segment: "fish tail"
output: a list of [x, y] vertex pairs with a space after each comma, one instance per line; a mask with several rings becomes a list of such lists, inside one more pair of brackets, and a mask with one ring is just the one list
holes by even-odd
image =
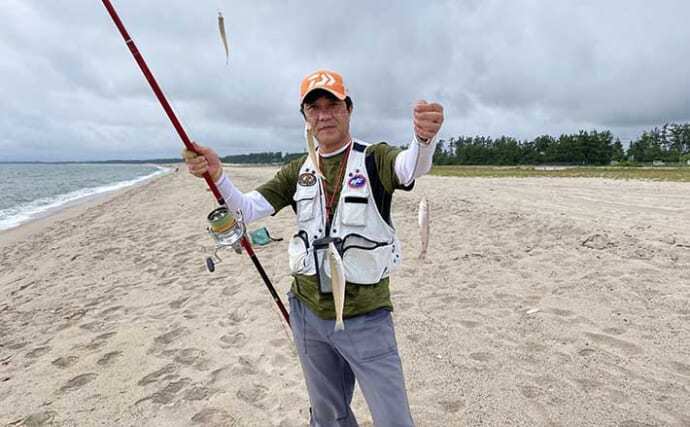
[[340, 320], [336, 320], [334, 331], [338, 331], [344, 330], [344, 323], [342, 319]]

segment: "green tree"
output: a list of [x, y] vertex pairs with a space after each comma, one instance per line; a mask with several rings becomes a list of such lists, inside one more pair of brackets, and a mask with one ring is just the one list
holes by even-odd
[[612, 147], [611, 160], [616, 161], [620, 161], [624, 160], [625, 156], [625, 152], [623, 148], [622, 144], [619, 139], [617, 137]]

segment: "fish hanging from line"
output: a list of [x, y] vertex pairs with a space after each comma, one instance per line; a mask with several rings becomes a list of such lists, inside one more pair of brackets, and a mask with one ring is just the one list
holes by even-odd
[[346, 281], [342, 259], [336, 248], [334, 243], [330, 242], [328, 246], [328, 258], [330, 271], [332, 292], [335, 308], [336, 318], [335, 329], [336, 331], [345, 329], [344, 328], [343, 316], [344, 306]]
[[424, 196], [419, 203], [418, 214], [418, 221], [420, 229], [421, 249], [419, 259], [424, 259], [427, 253], [427, 249], [429, 240], [429, 224], [430, 220], [429, 215], [429, 204], [427, 199]]
[[224, 18], [221, 12], [219, 10], [218, 15], [218, 25], [220, 34], [223, 44], [226, 55], [226, 65], [228, 64], [229, 58], [229, 51], [228, 44], [226, 36], [224, 20]]
[[305, 125], [305, 135], [308, 152], [308, 156], [312, 163], [316, 174], [320, 178], [324, 179], [324, 176], [320, 170], [319, 162], [319, 158], [316, 152], [316, 147], [315, 147], [313, 131], [310, 124], [307, 122]]

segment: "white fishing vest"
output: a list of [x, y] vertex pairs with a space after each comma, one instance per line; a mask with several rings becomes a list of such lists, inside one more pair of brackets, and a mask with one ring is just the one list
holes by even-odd
[[[353, 140], [335, 213], [328, 236], [342, 239], [341, 253], [347, 282], [365, 285], [378, 283], [400, 265], [400, 245], [393, 228], [382, 217], [377, 208], [365, 162], [365, 149], [370, 144]], [[296, 208], [298, 233], [291, 239], [288, 250], [290, 267], [293, 274], [316, 275], [316, 265], [312, 243], [316, 239], [326, 237], [326, 202], [321, 180], [316, 174], [311, 161], [308, 156], [300, 170], [294, 198]], [[330, 278], [330, 267], [325, 262], [325, 272]]]

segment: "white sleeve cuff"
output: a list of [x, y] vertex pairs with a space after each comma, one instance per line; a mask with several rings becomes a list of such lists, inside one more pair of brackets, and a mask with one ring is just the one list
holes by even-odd
[[412, 142], [408, 148], [400, 153], [396, 158], [394, 167], [397, 178], [402, 185], [407, 186], [411, 184], [414, 179], [424, 175], [430, 171], [435, 150], [437, 137], [435, 136], [428, 142], [422, 142], [415, 136]]
[[223, 173], [216, 184], [228, 207], [232, 211], [241, 210], [244, 222], [247, 224], [273, 214], [275, 211], [271, 204], [257, 191], [252, 191], [248, 193], [243, 193], [238, 190], [227, 176]]

